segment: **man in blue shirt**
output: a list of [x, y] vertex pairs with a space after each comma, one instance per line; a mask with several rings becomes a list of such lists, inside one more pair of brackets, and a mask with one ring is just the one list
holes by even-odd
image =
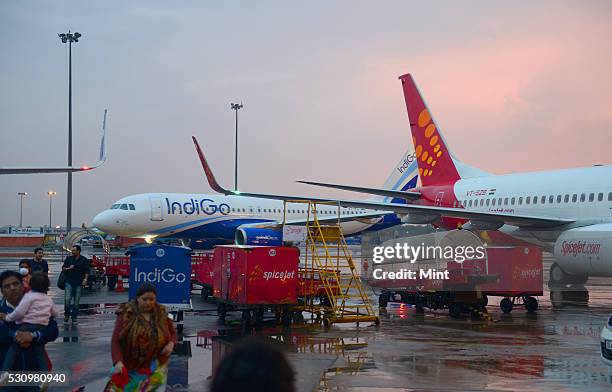
[[65, 273], [65, 300], [64, 307], [65, 309], [64, 322], [68, 323], [70, 317], [72, 317], [72, 324], [78, 324], [77, 320], [81, 294], [82, 290], [82, 286], [86, 284], [89, 271], [90, 263], [88, 259], [81, 255], [81, 247], [78, 245], [74, 245], [71, 250], [72, 255], [66, 258], [61, 270]]
[[38, 272], [36, 271], [41, 271], [48, 275], [49, 269], [47, 261], [43, 259], [44, 253], [43, 248], [38, 247], [34, 251], [34, 257], [31, 261], [31, 269], [32, 269], [31, 273]]
[[[59, 333], [56, 321], [52, 318], [47, 326], [38, 332], [17, 331], [17, 326], [13, 323], [0, 322], [0, 359], [3, 359], [9, 347], [15, 342], [19, 343], [22, 348], [28, 348], [32, 344], [45, 344], [53, 341], [57, 338]], [[24, 293], [24, 289], [22, 281], [22, 277], [17, 271], [5, 271], [0, 274], [0, 288], [3, 298], [0, 304], [0, 313], [11, 313], [17, 306], [23, 297]], [[16, 371], [25, 371], [36, 369], [36, 361], [30, 350], [22, 350], [11, 370]], [[38, 387], [11, 387], [8, 389], [0, 386], [0, 391], [8, 390], [13, 391], [39, 391]]]

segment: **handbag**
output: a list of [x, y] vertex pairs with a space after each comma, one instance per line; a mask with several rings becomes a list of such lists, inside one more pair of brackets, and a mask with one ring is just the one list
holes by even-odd
[[57, 287], [62, 290], [65, 290], [66, 280], [66, 275], [65, 271], [62, 271], [59, 276], [58, 279], [57, 283]]

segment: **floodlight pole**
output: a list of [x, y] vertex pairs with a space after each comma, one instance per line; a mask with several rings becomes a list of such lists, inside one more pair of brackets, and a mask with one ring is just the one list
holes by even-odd
[[18, 194], [20, 197], [20, 217], [19, 226], [20, 228], [23, 227], [22, 216], [23, 218], [23, 198], [28, 195], [27, 192], [18, 192]]
[[235, 111], [235, 183], [234, 190], [238, 192], [238, 110], [242, 108], [243, 108], [243, 103], [239, 104], [231, 103], [231, 109]]
[[[63, 43], [68, 42], [69, 50], [69, 83], [68, 112], [68, 166], [72, 168], [72, 88], [71, 65], [71, 46], [73, 42], [78, 42], [78, 39], [83, 35], [77, 32], [73, 33], [69, 30], [68, 33], [64, 33], [58, 34]], [[66, 227], [67, 233], [71, 231], [72, 200], [72, 172], [68, 172], [67, 199], [67, 219]]]

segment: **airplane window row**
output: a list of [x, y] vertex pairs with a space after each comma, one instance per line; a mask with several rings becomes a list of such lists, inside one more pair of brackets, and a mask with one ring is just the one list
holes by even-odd
[[[284, 211], [281, 209], [267, 209], [257, 208], [258, 213], [281, 213]], [[353, 210], [342, 210], [340, 215], [354, 215], [359, 213], [361, 211]], [[288, 209], [286, 213], [293, 214], [298, 213], [305, 214], [308, 212], [305, 210], [292, 209]], [[328, 211], [322, 210], [317, 210], [314, 212], [321, 214], [336, 214], [337, 210], [329, 210]], [[246, 212], [246, 208], [231, 208], [231, 211], [238, 213], [242, 212]], [[254, 212], [252, 207], [251, 209], [250, 207], [249, 212]]]
[[[601, 193], [577, 194], [569, 195], [571, 194], [560, 195], [536, 196], [495, 198], [480, 199], [455, 201], [453, 207], [461, 206], [462, 207], [494, 206], [521, 205], [530, 205], [545, 204], [577, 202], [594, 202], [596, 199], [599, 203], [604, 200], [604, 192], [599, 192]], [[612, 192], [609, 192], [607, 196], [607, 200], [612, 202]]]
[[135, 205], [133, 204], [113, 204], [110, 209], [115, 209], [130, 210], [134, 211], [135, 209]]

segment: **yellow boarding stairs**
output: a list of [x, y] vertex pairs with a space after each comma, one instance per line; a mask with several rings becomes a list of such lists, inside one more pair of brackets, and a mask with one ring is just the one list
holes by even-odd
[[305, 201], [289, 201], [293, 203], [302, 203], [308, 205], [304, 267], [300, 268], [300, 272], [305, 281], [305, 291], [311, 293], [324, 291], [325, 296], [307, 295], [304, 299], [303, 310], [312, 314], [326, 326], [335, 323], [349, 323], [370, 322], [379, 323], [379, 318], [375, 313], [355, 267], [352, 255], [347, 245], [341, 230], [340, 221], [340, 207], [337, 217], [328, 215], [323, 218], [319, 219], [317, 205], [324, 204]]

